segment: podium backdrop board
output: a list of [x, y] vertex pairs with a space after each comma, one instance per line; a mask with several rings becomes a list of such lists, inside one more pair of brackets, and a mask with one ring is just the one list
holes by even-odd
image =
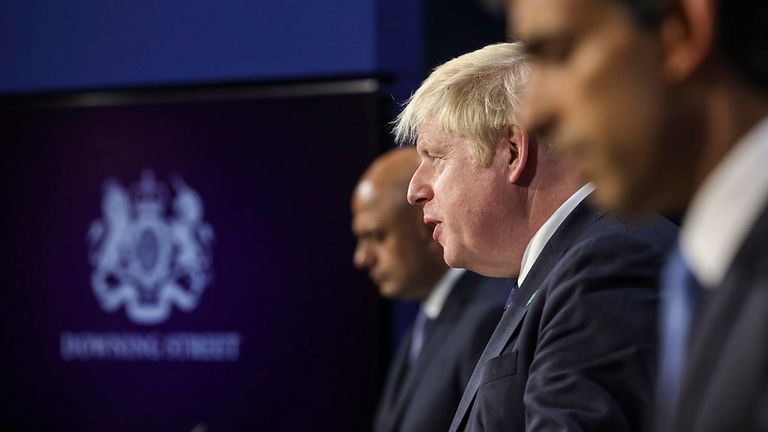
[[129, 92], [110, 96], [78, 95], [47, 105], [6, 104], [0, 108], [2, 283], [0, 314], [3, 336], [1, 429], [68, 431], [365, 431], [376, 399], [379, 335], [376, 294], [365, 276], [352, 267], [353, 239], [350, 232], [349, 198], [356, 179], [377, 152], [381, 126], [375, 81], [228, 90], [224, 94], [196, 91], [135, 95]]

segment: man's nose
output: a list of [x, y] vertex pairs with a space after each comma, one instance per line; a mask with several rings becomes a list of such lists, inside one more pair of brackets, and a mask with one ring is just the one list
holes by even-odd
[[545, 74], [534, 69], [532, 72], [521, 99], [521, 108], [518, 117], [518, 123], [532, 135], [539, 134], [546, 134], [552, 122], [554, 115], [553, 107], [551, 106], [552, 98], [551, 86]]
[[425, 180], [421, 165], [413, 175], [409, 184], [407, 196], [408, 202], [412, 205], [423, 205], [433, 198], [433, 193], [430, 185]]
[[373, 256], [369, 248], [361, 242], [358, 242], [354, 252], [353, 259], [354, 264], [357, 269], [362, 270], [366, 269], [372, 265], [372, 258]]

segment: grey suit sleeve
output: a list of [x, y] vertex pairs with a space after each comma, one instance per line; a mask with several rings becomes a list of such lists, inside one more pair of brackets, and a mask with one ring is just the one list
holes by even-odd
[[536, 348], [524, 394], [526, 429], [530, 431], [596, 431], [617, 432], [635, 430], [651, 404], [655, 365], [654, 347], [657, 297], [657, 273], [662, 261], [662, 253], [640, 240], [621, 236], [590, 241], [570, 251], [553, 271], [553, 283], [541, 288], [539, 304], [542, 309], [542, 319]]

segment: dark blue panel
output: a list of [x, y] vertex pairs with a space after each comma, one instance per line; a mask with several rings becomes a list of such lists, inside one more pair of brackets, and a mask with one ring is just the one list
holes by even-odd
[[395, 79], [386, 88], [386, 92], [392, 95], [397, 104], [404, 102], [417, 87], [424, 77], [423, 59], [424, 55], [424, 37], [423, 33], [424, 9], [422, 0], [380, 0], [378, 8], [379, 36], [378, 53], [379, 65], [383, 73]]
[[376, 5], [375, 0], [336, 0], [329, 2], [302, 0], [242, 0], [200, 1], [171, 0], [157, 1], [74, 0], [64, 2], [48, 0], [8, 0], [0, 3], [0, 93], [144, 85], [181, 84], [246, 80], [280, 79], [373, 73], [377, 70]]

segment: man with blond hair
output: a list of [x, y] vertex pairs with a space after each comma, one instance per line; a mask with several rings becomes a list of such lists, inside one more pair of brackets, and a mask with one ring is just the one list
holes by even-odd
[[393, 358], [375, 416], [372, 432], [445, 432], [481, 353], [501, 315], [510, 281], [486, 278], [465, 270], [448, 268], [442, 258], [442, 248], [431, 236], [431, 230], [423, 224], [421, 210], [408, 205], [406, 198], [408, 182], [419, 164], [419, 158], [414, 148], [400, 148], [389, 151], [375, 160], [359, 180], [352, 198], [352, 229], [357, 240], [354, 256], [355, 267], [368, 271], [383, 298], [421, 301], [416, 319]]
[[443, 247], [446, 264], [472, 270], [484, 275], [517, 278], [519, 286], [512, 290], [500, 322], [480, 358], [459, 405], [450, 430], [485, 431], [565, 430], [570, 431], [642, 431], [651, 402], [655, 372], [655, 319], [657, 299], [657, 276], [665, 253], [674, 241], [675, 227], [658, 215], [643, 221], [626, 221], [595, 210], [586, 199], [595, 188], [583, 182], [571, 161], [556, 154], [547, 142], [529, 134], [517, 121], [521, 95], [530, 71], [520, 44], [495, 44], [454, 59], [437, 68], [414, 94], [395, 123], [395, 133], [400, 142], [414, 142], [422, 161], [409, 183], [408, 202], [423, 207], [425, 223], [434, 226], [433, 236]]

